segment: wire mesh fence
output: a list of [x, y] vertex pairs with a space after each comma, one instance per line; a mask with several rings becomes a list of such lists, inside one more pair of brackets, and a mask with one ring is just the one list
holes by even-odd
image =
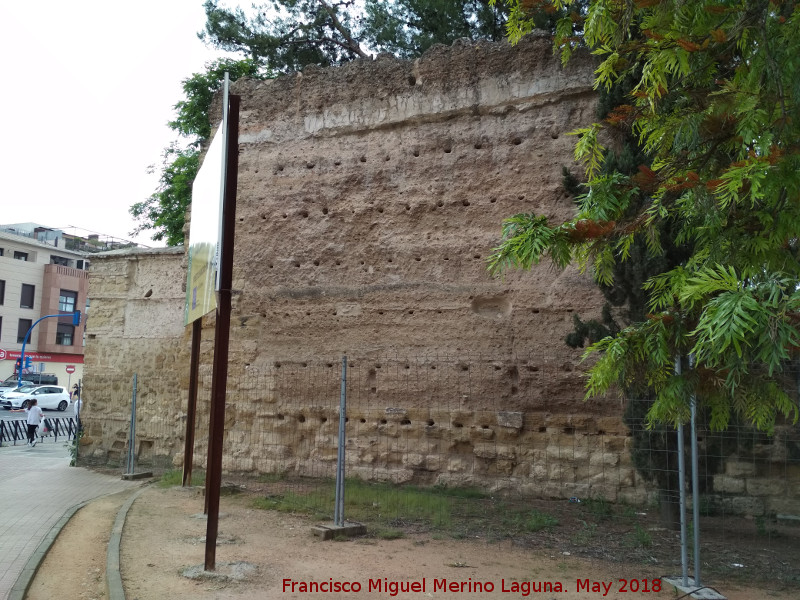
[[[345, 422], [345, 518], [393, 526], [446, 527], [462, 535], [535, 537], [538, 543], [566, 527], [570, 551], [595, 555], [613, 551], [635, 555], [637, 560], [668, 560], [658, 553], [671, 549], [674, 558], [680, 520], [679, 497], [682, 488], [691, 507], [691, 463], [680, 483], [677, 456], [681, 444], [689, 457], [691, 432], [685, 427], [681, 443], [674, 428], [646, 426], [647, 400], [603, 399], [584, 404], [569, 361], [520, 359], [497, 361], [474, 357], [425, 357], [413, 358], [364, 358], [348, 360]], [[229, 375], [223, 458], [224, 479], [257, 491], [262, 507], [310, 512], [326, 520], [333, 517], [338, 438], [341, 360], [277, 361], [265, 368], [246, 368]], [[694, 523], [689, 509], [689, 526], [702, 531], [702, 548], [729, 569], [754, 562], [753, 548], [765, 548], [775, 560], [759, 559], [761, 572], [800, 579], [799, 560], [783, 561], [778, 557], [798, 554], [800, 511], [800, 427], [780, 424], [772, 436], [735, 423], [720, 433], [711, 430], [701, 410], [697, 422], [699, 523]], [[187, 399], [176, 394], [174, 378], [138, 378], [135, 451], [136, 468], [160, 472], [180, 468], [184, 450]], [[81, 456], [79, 465], [101, 462], [124, 469], [131, 415], [86, 411], [87, 434], [96, 441]], [[200, 380], [193, 464], [200, 473], [205, 466], [209, 425], [210, 374]], [[598, 532], [619, 532], [614, 542]]]

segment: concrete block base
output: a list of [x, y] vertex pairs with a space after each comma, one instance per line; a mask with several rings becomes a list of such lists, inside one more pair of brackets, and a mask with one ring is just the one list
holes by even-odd
[[685, 594], [687, 594], [694, 598], [701, 600], [727, 600], [725, 596], [710, 588], [695, 585], [693, 577], [687, 577], [687, 586], [683, 586], [683, 577], [677, 576], [675, 577], [661, 578], [662, 583], [669, 583]]
[[139, 473], [126, 473], [122, 475], [122, 480], [135, 480], [151, 478], [153, 477], [153, 472], [141, 472]]
[[345, 522], [344, 526], [338, 526], [334, 524], [326, 525], [319, 525], [312, 528], [313, 534], [325, 540], [331, 539], [337, 536], [344, 536], [351, 537], [359, 535], [364, 535], [366, 532], [366, 526], [362, 524]]

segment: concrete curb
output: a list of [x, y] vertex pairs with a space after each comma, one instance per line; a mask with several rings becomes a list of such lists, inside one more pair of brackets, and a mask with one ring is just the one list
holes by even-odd
[[50, 530], [46, 536], [40, 543], [28, 561], [12, 587], [8, 596], [8, 600], [23, 600], [31, 584], [34, 577], [50, 548], [53, 544], [63, 528], [75, 513], [91, 501], [85, 501], [74, 506], [68, 509]]
[[110, 600], [125, 600], [125, 595], [122, 583], [120, 569], [120, 553], [121, 539], [124, 526], [128, 511], [134, 502], [149, 486], [144, 486], [132, 494], [120, 509], [116, 517], [111, 533], [107, 548], [106, 575], [106, 584], [107, 598]]

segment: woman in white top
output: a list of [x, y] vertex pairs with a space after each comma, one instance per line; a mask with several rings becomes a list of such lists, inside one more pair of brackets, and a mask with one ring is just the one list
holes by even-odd
[[26, 408], [27, 418], [27, 431], [28, 445], [35, 448], [36, 442], [36, 430], [42, 421], [43, 415], [42, 409], [38, 405], [38, 401], [35, 399], [30, 399], [28, 408]]

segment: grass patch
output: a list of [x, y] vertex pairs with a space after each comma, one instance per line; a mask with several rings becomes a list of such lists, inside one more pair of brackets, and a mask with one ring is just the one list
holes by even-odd
[[438, 494], [453, 498], [472, 499], [483, 499], [491, 497], [487, 493], [482, 490], [475, 488], [454, 488], [440, 485], [438, 486], [434, 486], [431, 490]]
[[269, 473], [260, 475], [256, 478], [256, 482], [261, 483], [275, 483], [283, 481], [288, 477], [284, 471], [279, 473]]
[[546, 529], [551, 529], [559, 524], [558, 520], [550, 515], [536, 510], [530, 510], [520, 513], [508, 513], [503, 521], [504, 529], [509, 533], [534, 533]]
[[525, 531], [530, 532], [536, 532], [545, 529], [551, 529], [559, 524], [558, 520], [550, 515], [533, 509], [529, 514], [525, 516], [523, 523]]
[[[344, 511], [345, 519], [363, 523], [382, 537], [383, 532], [412, 527], [454, 538], [483, 537], [499, 539], [515, 535], [533, 533], [558, 526], [559, 522], [552, 516], [523, 504], [510, 504], [473, 488], [453, 488], [440, 486], [429, 488], [368, 482], [354, 479], [346, 481]], [[255, 499], [255, 508], [305, 514], [322, 519], [332, 519], [335, 497], [335, 482], [327, 481], [310, 485], [299, 484], [280, 491], [281, 484], [276, 485], [276, 494]]]
[[573, 544], [581, 546], [587, 546], [597, 535], [598, 524], [594, 523], [588, 523], [585, 521], [581, 520], [582, 527], [578, 532], [574, 534], [571, 540]]
[[[167, 488], [166, 487], [182, 486], [183, 472], [179, 469], [172, 469], [163, 473], [158, 483], [159, 487]], [[205, 471], [193, 471], [192, 473], [191, 486], [205, 486]]]
[[381, 529], [376, 532], [376, 536], [381, 539], [386, 540], [392, 540], [399, 539], [403, 538], [405, 534], [402, 530], [396, 529]]
[[643, 548], [649, 548], [652, 544], [652, 536], [650, 532], [638, 525], [636, 525], [634, 531], [630, 535], [630, 542], [632, 546]]
[[613, 509], [611, 503], [604, 498], [600, 497], [598, 498], [589, 498], [584, 501], [583, 505], [588, 512], [594, 517], [599, 520], [605, 520], [611, 517], [613, 513]]
[[322, 511], [322, 501], [327, 499], [327, 495], [322, 495], [318, 493], [308, 494], [298, 494], [291, 491], [288, 491], [283, 494], [263, 497], [259, 497], [254, 500], [254, 507], [265, 510], [274, 510], [279, 512], [308, 514], [315, 517], [322, 518], [327, 517], [327, 513]]
[[[411, 486], [406, 487], [392, 486], [388, 484], [372, 484], [357, 480], [348, 480], [345, 491], [345, 514], [347, 519], [362, 522], [380, 522], [402, 513], [407, 520], [428, 522], [438, 529], [450, 526], [451, 506], [450, 496], [440, 490], [422, 489]], [[325, 516], [333, 510], [335, 499], [335, 485], [331, 482], [316, 486], [300, 493], [289, 490], [281, 494], [257, 499], [255, 504], [258, 508]]]

